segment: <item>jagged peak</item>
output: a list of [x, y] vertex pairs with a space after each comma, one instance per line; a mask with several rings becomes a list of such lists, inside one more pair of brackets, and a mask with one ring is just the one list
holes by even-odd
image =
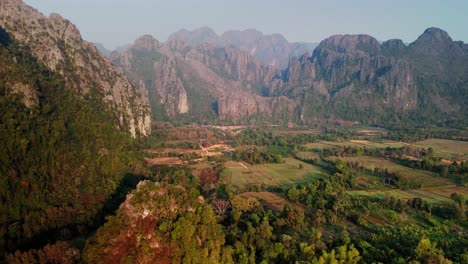
[[339, 35], [334, 35], [324, 40], [319, 44], [318, 48], [332, 47], [333, 48], [340, 52], [345, 52], [351, 50], [362, 50], [367, 52], [378, 51], [380, 50], [380, 44], [378, 40], [373, 37], [369, 35], [363, 34], [350, 35], [348, 34], [344, 35], [338, 34]]
[[216, 41], [218, 40], [218, 36], [214, 30], [212, 28], [208, 27], [201, 27], [195, 29], [191, 31], [186, 29], [182, 29], [174, 33], [169, 36], [168, 41], [175, 40], [182, 40], [187, 43], [191, 45], [198, 45], [205, 42], [212, 41]]
[[150, 50], [153, 50], [160, 47], [160, 42], [151, 35], [147, 35], [149, 34], [145, 35], [144, 35], [136, 39], [132, 47], [135, 48]]
[[428, 42], [429, 43], [437, 43], [452, 42], [452, 39], [447, 32], [439, 28], [435, 27], [430, 27], [423, 32], [414, 43]]
[[406, 46], [402, 40], [400, 39], [391, 39], [382, 43], [381, 47], [386, 50], [390, 52], [398, 52], [405, 48]]

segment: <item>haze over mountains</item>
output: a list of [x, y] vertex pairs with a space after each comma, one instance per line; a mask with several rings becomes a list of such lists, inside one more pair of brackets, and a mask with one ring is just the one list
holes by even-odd
[[248, 29], [243, 31], [235, 30], [227, 31], [219, 36], [210, 28], [204, 27], [190, 31], [183, 29], [170, 35], [168, 40], [181, 40], [193, 47], [204, 43], [208, 43], [217, 46], [231, 46], [247, 52], [258, 59], [262, 64], [274, 66], [280, 69], [285, 69], [290, 58], [299, 56], [307, 52], [311, 52], [318, 45], [315, 43], [290, 43], [280, 34], [265, 35], [261, 32], [254, 29]]
[[[310, 123], [325, 119], [343, 120], [377, 124], [384, 122], [411, 122], [424, 116], [425, 122], [456, 122], [462, 120], [467, 111], [466, 106], [468, 69], [467, 62], [467, 44], [453, 41], [446, 31], [436, 28], [427, 29], [414, 43], [406, 45], [400, 40], [391, 40], [381, 43], [369, 35], [334, 35], [322, 41], [313, 52], [304, 45], [289, 43], [279, 35], [265, 36], [255, 30], [229, 31], [218, 37], [209, 27], [191, 31], [182, 30], [173, 34], [166, 43], [162, 43], [149, 36], [140, 38], [124, 52], [111, 54], [112, 60], [123, 69], [132, 81], [148, 92], [155, 119], [170, 119], [181, 114], [199, 121], [220, 121], [241, 123], [261, 115], [264, 121]], [[287, 67], [282, 70], [280, 66], [288, 59]]]

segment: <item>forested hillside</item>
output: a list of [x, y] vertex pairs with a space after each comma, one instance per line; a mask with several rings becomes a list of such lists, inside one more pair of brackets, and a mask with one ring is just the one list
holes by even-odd
[[78, 227], [84, 227], [91, 224], [109, 197], [116, 189], [132, 161], [133, 155], [129, 152], [132, 142], [130, 136], [117, 130], [113, 116], [101, 99], [103, 95], [96, 89], [83, 98], [74, 91], [65, 86], [62, 77], [51, 72], [33, 57], [27, 47], [21, 46], [0, 27], [0, 146], [0, 215], [0, 254], [30, 245], [40, 245], [50, 239], [56, 239], [55, 234], [59, 237], [66, 238]]

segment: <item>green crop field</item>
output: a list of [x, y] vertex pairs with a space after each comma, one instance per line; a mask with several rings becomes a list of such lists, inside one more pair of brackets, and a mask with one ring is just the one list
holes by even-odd
[[[251, 165], [245, 162], [238, 162], [232, 161], [225, 163], [225, 168], [221, 175], [221, 181], [226, 183], [230, 182], [234, 187], [241, 187], [248, 184], [255, 185], [263, 184], [269, 186], [276, 186], [287, 187], [293, 185], [312, 181], [328, 175], [325, 171], [317, 167], [291, 158], [286, 158], [284, 163], [278, 164], [271, 164]], [[299, 169], [299, 164], [302, 164], [303, 168]]]
[[349, 194], [353, 196], [362, 196], [383, 199], [387, 196], [392, 196], [399, 199], [406, 200], [416, 198], [420, 198], [425, 200], [431, 203], [452, 203], [451, 194], [456, 193], [461, 194], [468, 198], [468, 187], [463, 187], [452, 185], [451, 186], [437, 187], [426, 188], [410, 190], [391, 189], [374, 191], [349, 191]]
[[334, 160], [340, 159], [344, 161], [359, 162], [366, 168], [370, 170], [374, 170], [374, 168], [388, 169], [389, 172], [397, 173], [405, 178], [413, 180], [419, 183], [421, 183], [422, 187], [433, 187], [450, 185], [455, 184], [448, 179], [440, 177], [435, 173], [427, 171], [414, 169], [400, 165], [396, 163], [386, 159], [373, 157], [329, 157], [329, 159]]
[[438, 156], [448, 159], [455, 160], [468, 160], [468, 142], [464, 141], [447, 140], [441, 139], [429, 139], [415, 143], [415, 145], [420, 147], [429, 148], [429, 147], [433, 148]]
[[351, 140], [349, 141], [334, 142], [328, 141], [322, 141], [314, 143], [309, 143], [305, 145], [306, 148], [311, 149], [318, 149], [336, 147], [349, 147], [347, 146], [355, 147], [378, 148], [385, 148], [389, 147], [394, 148], [398, 148], [403, 147], [406, 143], [392, 141], [388, 141], [376, 142], [364, 140]]

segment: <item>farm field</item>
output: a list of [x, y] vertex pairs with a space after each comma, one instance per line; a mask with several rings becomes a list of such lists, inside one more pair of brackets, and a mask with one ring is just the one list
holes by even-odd
[[293, 206], [297, 206], [298, 205], [294, 205], [287, 201], [282, 197], [277, 194], [270, 192], [245, 192], [238, 195], [240, 197], [246, 199], [250, 198], [254, 198], [261, 202], [263, 205], [273, 210], [279, 211], [283, 210], [284, 206], [287, 204], [289, 204]]
[[441, 139], [427, 139], [429, 140], [420, 141], [414, 144], [417, 146], [425, 148], [429, 148], [429, 147], [433, 148], [438, 156], [448, 159], [453, 160], [468, 160], [468, 142], [464, 141], [447, 140]]
[[347, 146], [356, 147], [379, 148], [388, 148], [386, 147], [397, 148], [402, 147], [406, 144], [405, 143], [393, 141], [373, 142], [374, 141], [360, 140], [352, 140], [348, 141], [335, 142], [327, 141], [322, 141], [314, 143], [309, 143], [305, 145], [306, 148], [311, 149], [318, 149], [336, 147], [349, 147]]
[[[277, 164], [271, 164], [251, 165], [245, 162], [230, 161], [225, 163], [225, 168], [221, 175], [221, 181], [229, 182], [237, 188], [242, 187], [248, 184], [255, 185], [263, 184], [269, 186], [287, 187], [296, 184], [305, 183], [324, 177], [328, 175], [325, 171], [315, 166], [290, 158], [285, 158], [285, 163]], [[299, 164], [302, 164], [303, 168], [299, 169]]]
[[349, 191], [349, 194], [353, 196], [362, 196], [366, 197], [383, 199], [387, 196], [393, 196], [400, 199], [405, 200], [416, 198], [420, 198], [425, 200], [431, 203], [441, 204], [442, 203], [451, 203], [453, 202], [449, 195], [456, 193], [464, 195], [468, 198], [468, 187], [464, 187], [452, 185], [449, 186], [435, 187], [418, 189], [410, 190], [390, 189], [386, 190], [370, 191]]
[[332, 160], [337, 160], [339, 159], [344, 161], [359, 162], [366, 168], [370, 170], [374, 170], [374, 168], [388, 169], [388, 171], [399, 174], [407, 179], [411, 179], [419, 183], [421, 183], [422, 187], [433, 187], [450, 185], [455, 184], [448, 179], [440, 177], [435, 173], [427, 171], [414, 169], [400, 165], [389, 160], [381, 158], [371, 157], [328, 157]]

